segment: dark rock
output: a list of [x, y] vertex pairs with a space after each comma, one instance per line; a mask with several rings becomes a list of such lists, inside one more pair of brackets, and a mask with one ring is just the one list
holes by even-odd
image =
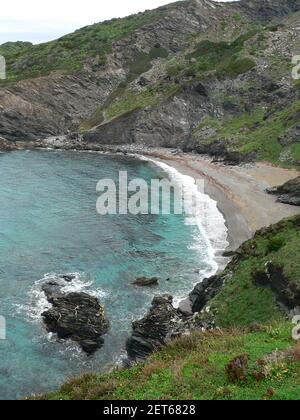
[[0, 138], [0, 152], [8, 152], [14, 150], [18, 149], [17, 148], [14, 142], [7, 141], [5, 138], [1, 137]]
[[278, 197], [278, 201], [282, 203], [287, 204], [298, 206], [300, 206], [300, 177], [297, 177], [297, 178], [289, 181], [283, 185], [281, 186], [269, 189], [266, 191], [270, 194], [277, 195]]
[[283, 147], [289, 146], [293, 144], [298, 143], [300, 142], [300, 127], [298, 124], [297, 126], [290, 128], [285, 134], [280, 137], [279, 138], [279, 142]]
[[173, 306], [173, 297], [168, 295], [153, 298], [152, 306], [148, 314], [142, 319], [133, 323], [133, 331], [132, 335], [127, 342], [126, 347], [129, 358], [136, 360], [142, 360], [148, 357], [154, 351], [166, 345], [173, 335], [176, 324], [180, 318], [178, 311]]
[[138, 84], [143, 87], [144, 87], [148, 85], [150, 83], [148, 79], [147, 79], [143, 76], [139, 79]]
[[272, 261], [266, 264], [265, 271], [261, 271], [253, 273], [253, 280], [256, 285], [263, 287], [269, 287], [274, 292], [276, 296], [278, 301], [290, 310], [292, 310], [300, 305], [300, 285], [290, 280], [284, 275], [284, 271], [282, 267], [275, 265]]
[[132, 365], [133, 362], [141, 361], [147, 358], [150, 354], [166, 345], [175, 338], [177, 338], [185, 334], [190, 334], [191, 331], [196, 330], [204, 331], [214, 329], [216, 326], [213, 318], [208, 317], [198, 318], [188, 311], [185, 314], [182, 310], [174, 308], [173, 303], [173, 297], [169, 295], [162, 295], [154, 298], [150, 309], [146, 316], [140, 320], [132, 323], [133, 333], [126, 343], [126, 347], [129, 359], [128, 363]]
[[104, 309], [100, 304], [97, 298], [91, 296], [85, 293], [71, 293], [65, 294], [62, 290], [62, 284], [58, 281], [51, 281], [44, 284], [42, 288], [49, 302], [54, 306], [42, 314], [43, 319], [48, 331], [57, 334], [59, 339], [71, 339], [79, 344], [86, 353], [91, 354], [103, 346], [104, 340], [102, 337], [108, 330], [108, 322], [105, 316]]
[[159, 279], [155, 277], [151, 278], [142, 277], [140, 278], [139, 278], [132, 283], [133, 285], [141, 287], [150, 287], [157, 286], [159, 283]]
[[209, 301], [215, 297], [219, 293], [222, 288], [224, 284], [224, 278], [218, 275], [204, 280], [202, 282], [195, 286], [194, 290], [190, 293], [189, 298], [191, 304], [192, 312], [194, 313], [202, 311]]
[[201, 83], [200, 83], [195, 86], [195, 91], [200, 94], [200, 95], [204, 97], [208, 97], [208, 93], [206, 87]]
[[67, 282], [71, 282], [77, 277], [74, 275], [62, 275], [61, 278]]

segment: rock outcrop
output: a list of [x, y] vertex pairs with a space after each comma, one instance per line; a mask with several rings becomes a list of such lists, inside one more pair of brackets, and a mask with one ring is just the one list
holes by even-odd
[[103, 306], [100, 305], [98, 299], [86, 293], [64, 293], [62, 289], [63, 282], [70, 283], [74, 279], [70, 276], [62, 276], [60, 281], [50, 281], [44, 284], [42, 288], [46, 296], [48, 301], [52, 304], [52, 308], [46, 311], [42, 315], [43, 319], [48, 331], [57, 334], [59, 339], [70, 339], [76, 342], [80, 345], [85, 353], [92, 354], [104, 345], [103, 335], [108, 331], [108, 322], [106, 318]]
[[290, 311], [292, 311], [296, 308], [300, 307], [300, 287], [297, 283], [292, 280], [287, 278], [284, 273], [283, 267], [270, 261], [267, 263], [264, 271], [260, 271], [253, 273], [254, 280], [257, 285], [263, 287], [267, 287], [271, 289], [274, 293], [278, 301], [282, 304]]
[[[256, 81], [262, 79], [262, 74], [254, 72], [247, 83], [253, 87], [250, 93], [240, 91], [241, 79], [221, 81], [211, 76], [202, 84], [192, 72], [184, 77], [170, 74], [165, 58], [177, 60], [177, 54], [187, 55], [191, 48], [193, 38], [197, 47], [197, 37], [208, 34], [217, 42], [230, 42], [233, 35], [247, 30], [244, 21], [251, 25], [258, 23], [267, 24], [274, 19], [280, 20], [299, 9], [299, 2], [295, 0], [260, 0], [220, 3], [209, 0], [187, 0], [162, 7], [155, 12], [145, 12], [141, 23], [134, 29], [126, 31], [122, 36], [112, 40], [110, 48], [101, 44], [98, 49], [107, 51], [101, 59], [95, 57], [95, 51], [83, 60], [81, 68], [72, 71], [60, 68], [61, 63], [57, 57], [39, 50], [40, 55], [38, 59], [53, 70], [47, 75], [28, 79], [0, 85], [0, 135], [11, 141], [37, 142], [46, 137], [64, 135], [70, 130], [75, 131], [88, 119], [90, 123], [84, 137], [87, 142], [103, 144], [145, 144], [153, 146], [178, 147], [193, 150], [193, 135], [195, 129], [205, 117], [222, 117], [227, 114], [240, 115], [247, 103], [249, 109], [264, 107], [266, 103], [279, 101], [280, 97], [271, 92], [264, 91], [255, 86]], [[128, 111], [126, 101], [131, 101], [132, 91], [135, 95], [142, 94], [147, 98], [152, 96], [154, 87], [160, 85], [160, 92], [167, 88], [159, 103], [149, 104], [133, 99], [133, 105]], [[32, 64], [26, 53], [23, 57], [18, 55], [8, 70], [24, 69], [26, 75]], [[107, 111], [112, 101], [123, 93], [126, 85], [124, 98], [125, 110], [112, 115]], [[225, 159], [230, 163], [243, 162], [245, 157], [231, 151], [226, 151]], [[64, 37], [52, 45], [51, 51], [68, 44], [68, 39]], [[79, 31], [83, 39], [93, 44], [88, 32]], [[229, 97], [239, 97], [237, 104], [230, 103]], [[228, 92], [228, 98], [220, 98], [219, 91]], [[34, 49], [32, 45], [31, 59], [35, 58]], [[221, 29], [228, 21], [228, 30]], [[94, 31], [103, 30], [100, 24]], [[199, 153], [204, 152], [199, 145]], [[238, 22], [243, 22], [242, 29]], [[285, 95], [288, 89], [284, 86]]]
[[279, 196], [278, 197], [278, 201], [282, 203], [287, 204], [298, 206], [300, 206], [300, 177], [297, 177], [297, 178], [289, 181], [283, 185], [281, 186], [270, 189], [267, 190], [268, 193]]
[[155, 277], [151, 278], [143, 277], [136, 279], [132, 284], [136, 286], [143, 287], [150, 287], [157, 286], [159, 283], [159, 279]]
[[183, 312], [173, 306], [173, 297], [169, 295], [158, 296], [153, 299], [152, 305], [149, 311], [143, 319], [133, 322], [133, 331], [131, 336], [128, 340], [126, 346], [128, 356], [130, 361], [141, 361], [147, 358], [150, 354], [166, 345], [172, 340], [185, 334], [189, 334], [193, 330], [207, 330], [215, 328], [214, 321], [198, 319], [194, 314], [183, 314]]
[[12, 142], [7, 141], [5, 138], [1, 137], [0, 138], [0, 152], [6, 152], [14, 150], [18, 149], [17, 148], [17, 146]]

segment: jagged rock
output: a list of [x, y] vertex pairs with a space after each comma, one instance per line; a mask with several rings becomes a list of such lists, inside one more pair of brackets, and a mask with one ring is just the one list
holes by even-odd
[[195, 91], [200, 94], [199, 95], [204, 97], [208, 97], [208, 93], [206, 87], [201, 83], [200, 83], [195, 86]]
[[293, 310], [300, 305], [300, 285], [288, 279], [284, 274], [283, 268], [277, 265], [272, 262], [267, 262], [265, 270], [257, 271], [253, 273], [253, 277], [255, 284], [261, 287], [268, 287], [272, 289], [276, 296], [278, 301], [282, 304], [287, 307], [289, 311]]
[[292, 144], [300, 142], [300, 125], [296, 125], [298, 126], [293, 127], [286, 132], [285, 134], [280, 137], [279, 138], [279, 143], [283, 146], [289, 146]]
[[144, 318], [138, 321], [133, 322], [132, 326], [133, 330], [131, 337], [127, 340], [126, 347], [129, 360], [125, 362], [131, 364], [132, 362], [141, 361], [147, 358], [150, 354], [166, 345], [172, 340], [185, 334], [189, 334], [194, 330], [199, 330], [203, 331], [210, 330], [215, 328], [215, 323], [213, 319], [199, 319], [193, 314], [185, 314], [179, 309], [174, 308], [173, 303], [173, 297], [169, 295], [154, 297], [150, 310]]
[[132, 283], [132, 284], [136, 286], [143, 287], [150, 287], [157, 286], [159, 283], [159, 279], [155, 277], [151, 278], [142, 277], [137, 279]]
[[173, 335], [176, 325], [180, 319], [180, 315], [177, 309], [173, 308], [173, 297], [169, 295], [163, 295], [165, 296], [154, 297], [151, 308], [148, 314], [142, 320], [133, 322], [133, 331], [132, 336], [128, 339], [126, 347], [129, 358], [135, 360], [142, 360], [148, 357], [151, 353], [167, 344]]
[[0, 151], [6, 152], [14, 150], [18, 149], [17, 148], [14, 142], [10, 142], [5, 139], [6, 138], [0, 137]]
[[[224, 5], [204, 0], [189, 0], [160, 8], [158, 13], [146, 13], [146, 23], [114, 40], [110, 50], [106, 57], [84, 57], [81, 69], [71, 74], [59, 71], [54, 71], [43, 77], [30, 78], [0, 87], [1, 109], [0, 134], [10, 141], [39, 142], [41, 138], [62, 135], [73, 129], [78, 130], [83, 121], [90, 121], [95, 130], [86, 136], [88, 142], [103, 144], [121, 144], [130, 143], [147, 144], [155, 146], [181, 147], [192, 141], [194, 129], [200, 124], [204, 117], [222, 115], [224, 110], [217, 100], [220, 91], [228, 92], [228, 96], [236, 96], [238, 105], [234, 107], [234, 114], [241, 103], [246, 103], [252, 109], [264, 106], [264, 93], [256, 89], [247, 97], [239, 92], [238, 83], [214, 80], [213, 76], [203, 84], [193, 86], [190, 79], [175, 75], [170, 78], [163, 63], [158, 63], [158, 69], [154, 66], [145, 74], [144, 67], [137, 61], [140, 54], [149, 54], [154, 49], [163, 49], [170, 55], [180, 51], [184, 55], [192, 46], [193, 40], [202, 34], [210, 34], [217, 25], [231, 21], [238, 13], [249, 25], [266, 24], [274, 20], [279, 20], [298, 10], [300, 5], [297, 0], [248, 1], [230, 2]], [[91, 118], [99, 108], [106, 106], [116, 94], [120, 85], [126, 81], [132, 72], [132, 68], [137, 68], [135, 83], [140, 81], [141, 87], [146, 89], [148, 81], [152, 84], [169, 81], [178, 80], [178, 92], [174, 95], [166, 96], [161, 104], [126, 114], [117, 120], [109, 121]], [[30, 52], [12, 63], [11, 68], [24, 70], [24, 74], [30, 73], [30, 68], [37, 62]], [[261, 88], [268, 94], [276, 91], [277, 84], [272, 79]], [[56, 70], [62, 70], [55, 66], [55, 54], [48, 54], [44, 59]], [[246, 80], [250, 86], [254, 85], [254, 80]], [[261, 78], [261, 74], [254, 74], [255, 80]], [[231, 35], [229, 29], [228, 40]]]
[[104, 343], [103, 335], [107, 332], [109, 326], [105, 315], [103, 306], [100, 305], [98, 299], [86, 293], [63, 293], [62, 288], [63, 284], [59, 281], [50, 281], [41, 286], [48, 300], [52, 305], [52, 308], [44, 312], [42, 315], [44, 322], [49, 332], [56, 333], [59, 339], [71, 339], [79, 344], [86, 353], [91, 354], [100, 348]]
[[204, 279], [201, 283], [197, 284], [191, 293], [190, 292], [189, 298], [191, 305], [192, 312], [194, 313], [202, 311], [209, 301], [215, 297], [219, 293], [222, 288], [224, 284], [224, 277], [216, 275], [210, 278]]
[[270, 194], [277, 195], [278, 197], [277, 201], [281, 202], [281, 203], [293, 205], [298, 206], [300, 206], [300, 177], [297, 177], [297, 178], [289, 181], [283, 185], [281, 186], [269, 189], [266, 191]]

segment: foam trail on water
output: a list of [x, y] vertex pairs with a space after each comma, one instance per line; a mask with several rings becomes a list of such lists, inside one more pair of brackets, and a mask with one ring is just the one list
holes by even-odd
[[[186, 223], [192, 225], [196, 225], [201, 233], [201, 237], [205, 240], [209, 257], [209, 268], [200, 273], [201, 279], [214, 275], [218, 271], [220, 259], [222, 254], [229, 244], [227, 240], [228, 234], [225, 218], [219, 210], [216, 202], [211, 197], [200, 190], [195, 180], [192, 176], [184, 175], [175, 168], [163, 162], [147, 157], [142, 156], [142, 159], [153, 163], [163, 169], [168, 175], [171, 181], [179, 185], [182, 185], [185, 190], [189, 191], [189, 195], [195, 198], [194, 203], [189, 203], [190, 209], [189, 214], [186, 218]], [[198, 243], [197, 239], [192, 248], [200, 251], [200, 236]]]
[[31, 321], [41, 321], [41, 314], [51, 308], [52, 306], [48, 301], [45, 294], [42, 289], [42, 285], [51, 281], [55, 282], [62, 286], [61, 288], [61, 292], [66, 294], [71, 293], [75, 293], [86, 292], [91, 295], [100, 299], [104, 297], [105, 293], [99, 289], [91, 289], [93, 282], [87, 278], [84, 274], [78, 273], [68, 273], [68, 275], [73, 277], [73, 281], [69, 282], [64, 281], [61, 274], [51, 273], [47, 273], [41, 280], [36, 281], [28, 293], [28, 303], [23, 305], [16, 305], [17, 311], [19, 313], [25, 313], [28, 320]]

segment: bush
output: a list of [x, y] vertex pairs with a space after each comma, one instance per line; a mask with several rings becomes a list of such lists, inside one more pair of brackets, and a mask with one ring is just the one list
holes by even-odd
[[278, 252], [285, 244], [285, 240], [284, 242], [283, 238], [277, 237], [270, 239], [267, 248], [268, 252]]

